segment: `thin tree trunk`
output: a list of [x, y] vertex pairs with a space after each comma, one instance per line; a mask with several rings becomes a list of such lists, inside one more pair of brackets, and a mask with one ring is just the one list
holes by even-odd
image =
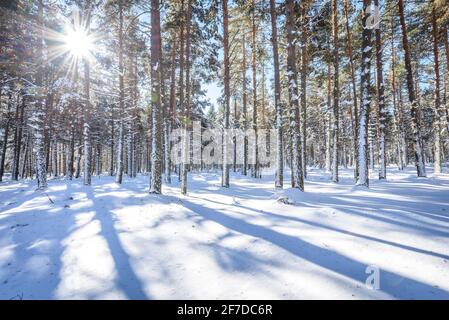
[[411, 62], [410, 51], [408, 41], [406, 25], [404, 15], [404, 9], [403, 0], [398, 0], [398, 9], [400, 21], [402, 32], [402, 39], [404, 52], [405, 66], [407, 77], [407, 87], [409, 96], [409, 100], [411, 105], [412, 126], [414, 139], [415, 159], [415, 163], [418, 177], [425, 177], [426, 173], [424, 161], [423, 150], [420, 128], [419, 111], [419, 105], [417, 99], [414, 83], [412, 67]]
[[300, 118], [301, 122], [300, 128], [301, 128], [301, 155], [302, 165], [301, 163], [303, 179], [307, 179], [307, 154], [306, 150], [307, 142], [307, 136], [306, 132], [307, 124], [307, 117], [306, 119], [307, 111], [307, 67], [308, 63], [307, 48], [307, 8], [309, 5], [309, 1], [301, 1], [301, 36], [300, 40], [301, 46], [300, 50], [301, 58], [301, 64], [300, 68], [301, 74], [300, 82], [301, 88], [300, 87], [301, 92], [300, 96], [301, 114]]
[[368, 157], [368, 134], [369, 112], [371, 98], [370, 89], [371, 84], [370, 80], [371, 58], [372, 49], [371, 44], [371, 36], [372, 32], [370, 28], [367, 27], [367, 9], [371, 4], [371, 0], [363, 0], [362, 27], [363, 27], [362, 36], [362, 53], [361, 74], [360, 105], [360, 111], [357, 128], [358, 132], [357, 136], [358, 140], [358, 152], [357, 157], [359, 172], [358, 178], [356, 184], [368, 187], [369, 185], [368, 162], [367, 155]]
[[338, 167], [339, 163], [338, 154], [339, 143], [338, 139], [339, 131], [339, 64], [338, 27], [337, 4], [337, 0], [332, 0], [332, 21], [333, 43], [333, 60], [334, 74], [333, 78], [334, 82], [333, 89], [333, 103], [332, 126], [332, 147], [333, 145], [332, 154], [332, 181], [337, 183], [339, 179], [338, 174]]
[[170, 136], [172, 128], [174, 112], [176, 107], [176, 56], [177, 42], [176, 35], [177, 34], [173, 33], [173, 39], [171, 57], [171, 64], [170, 87], [170, 94], [169, 105], [167, 105], [166, 115], [165, 120], [165, 183], [171, 183], [171, 158], [170, 160], [171, 152], [171, 145]]
[[45, 106], [43, 90], [43, 74], [44, 70], [43, 66], [44, 64], [43, 47], [44, 31], [45, 29], [43, 19], [43, 1], [40, 0], [38, 6], [38, 18], [39, 24], [42, 28], [40, 32], [37, 51], [40, 62], [37, 69], [36, 76], [36, 86], [40, 91], [36, 99], [34, 117], [34, 126], [35, 130], [34, 135], [34, 153], [36, 160], [36, 173], [38, 189], [42, 190], [47, 188], [47, 173], [45, 161], [45, 145], [44, 141], [45, 121]]
[[22, 148], [23, 125], [25, 105], [25, 97], [22, 93], [22, 99], [19, 113], [18, 122], [16, 126], [16, 132], [14, 150], [14, 158], [12, 172], [12, 179], [14, 180], [18, 180], [19, 174], [19, 169], [20, 159]]
[[400, 114], [397, 99], [396, 76], [396, 58], [394, 38], [394, 19], [392, 14], [391, 17], [391, 38], [392, 36], [391, 43], [391, 83], [392, 99], [396, 131], [397, 139], [397, 151], [398, 157], [397, 161], [399, 170], [403, 170], [405, 165], [403, 161], [403, 157], [402, 152], [403, 149], [402, 144], [402, 137], [404, 128], [403, 126], [402, 119], [403, 115]]
[[10, 91], [8, 95], [7, 114], [7, 118], [4, 130], [3, 141], [1, 158], [0, 163], [0, 180], [1, 182], [4, 174], [4, 172], [6, 154], [8, 142], [10, 125], [11, 121], [11, 117], [10, 113], [12, 104], [12, 94]]
[[273, 55], [274, 72], [275, 96], [275, 112], [276, 146], [277, 148], [276, 153], [276, 167], [275, 188], [283, 188], [283, 154], [282, 119], [282, 113], [280, 97], [281, 93], [280, 81], [279, 62], [278, 46], [277, 31], [277, 26], [276, 5], [275, 0], [270, 0], [270, 11], [272, 32], [271, 36]]
[[435, 80], [434, 81], [434, 98], [435, 118], [433, 130], [434, 136], [434, 173], [438, 174], [442, 173], [442, 145], [441, 141], [442, 123], [441, 123], [444, 118], [441, 108], [440, 103], [440, 81], [439, 66], [438, 53], [439, 35], [439, 31], [437, 25], [437, 19], [435, 9], [435, 2], [434, 0], [432, 11], [432, 25], [433, 43], [434, 65]]
[[[246, 45], [245, 47], [246, 39], [244, 32], [242, 38], [242, 101], [243, 123], [243, 129], [246, 133], [247, 127], [247, 89], [246, 66]], [[248, 139], [245, 133], [243, 144], [243, 166], [242, 171], [243, 175], [247, 176], [248, 158]]]
[[327, 117], [326, 140], [325, 161], [325, 165], [326, 171], [331, 171], [332, 160], [331, 157], [331, 145], [332, 147], [331, 138], [331, 120], [332, 120], [331, 116], [332, 100], [332, 81], [331, 68], [331, 64], [332, 63], [328, 62], [327, 67], [327, 75], [328, 73], [327, 82], [327, 113], [325, 116]]
[[187, 191], [187, 182], [188, 184], [187, 176], [189, 163], [188, 156], [190, 151], [189, 148], [189, 141], [190, 137], [189, 134], [191, 125], [190, 114], [191, 91], [190, 70], [191, 35], [190, 33], [191, 27], [192, 11], [192, 7], [191, 0], [188, 0], [187, 6], [186, 19], [186, 36], [185, 34], [186, 42], [186, 56], [185, 60], [186, 66], [186, 98], [183, 104], [184, 109], [183, 112], [183, 124], [184, 128], [183, 132], [182, 153], [181, 180], [181, 193], [186, 195]]
[[292, 188], [297, 188], [304, 192], [303, 172], [302, 167], [302, 158], [299, 125], [299, 106], [298, 87], [295, 48], [296, 50], [295, 39], [297, 31], [295, 25], [295, 20], [296, 20], [294, 0], [286, 0], [286, 19], [287, 41], [287, 66], [288, 84], [290, 104], [290, 124], [291, 148]]
[[[258, 119], [257, 110], [257, 54], [256, 31], [257, 33], [256, 24], [256, 17], [255, 13], [256, 11], [255, 0], [252, 0], [252, 49], [252, 91], [253, 89], [252, 102], [253, 111], [252, 120], [252, 128], [254, 131], [254, 138], [253, 157], [252, 176], [255, 178], [259, 176], [259, 165], [258, 142], [258, 136], [257, 117]], [[262, 86], [265, 85], [263, 80]], [[263, 113], [262, 120], [263, 121], [264, 114]], [[264, 103], [264, 96], [262, 99]], [[264, 74], [261, 75], [264, 76]]]
[[228, 0], [222, 0], [223, 18], [223, 30], [224, 64], [224, 91], [225, 99], [224, 108], [223, 127], [224, 131], [223, 140], [223, 164], [222, 183], [222, 187], [229, 188], [229, 179], [228, 154], [229, 150], [228, 141], [229, 137], [228, 136], [229, 123], [230, 101], [230, 74], [229, 51], [229, 46], [228, 19]]
[[150, 193], [155, 193], [160, 194], [162, 190], [161, 172], [162, 170], [161, 121], [161, 86], [160, 81], [161, 77], [159, 68], [161, 61], [160, 52], [160, 39], [161, 35], [160, 28], [160, 17], [159, 0], [151, 0], [151, 58], [150, 62], [151, 66], [151, 80], [152, 90], [151, 94], [152, 100], [152, 137], [151, 170]]
[[[353, 149], [354, 156], [357, 160], [357, 154], [358, 150], [357, 143], [358, 138], [357, 137], [358, 112], [357, 95], [356, 82], [355, 71], [355, 67], [353, 55], [352, 39], [350, 26], [349, 21], [349, 5], [348, 0], [344, 0], [345, 24], [346, 28], [347, 40], [347, 50], [349, 59], [350, 67], [351, 78], [353, 102], [353, 109], [351, 113], [351, 121], [353, 137], [352, 141], [353, 145]], [[358, 161], [355, 161], [354, 178], [357, 179], [358, 177]]]
[[[83, 175], [84, 181], [84, 185], [91, 185], [91, 135], [90, 130], [91, 118], [90, 87], [90, 62], [86, 57], [84, 60], [84, 90], [85, 98], [84, 119], [84, 130], [83, 134], [84, 146], [84, 171]], [[86, 10], [87, 20], [86, 24], [87, 32], [89, 32], [90, 25], [91, 5], [91, 1], [89, 0], [86, 5]]]
[[[378, 25], [375, 31], [376, 47], [376, 61], [377, 83], [378, 114], [379, 150], [379, 162], [380, 166], [379, 173], [379, 179], [386, 179], [386, 145], [385, 137], [386, 117], [384, 89], [385, 89], [384, 85], [383, 70], [382, 51], [383, 51], [380, 29]], [[379, 0], [374, 0], [374, 6], [379, 7]]]
[[119, 58], [119, 98], [120, 120], [118, 141], [117, 150], [116, 179], [116, 183], [120, 184], [122, 183], [124, 166], [123, 162], [124, 160], [123, 151], [124, 153], [124, 128], [125, 106], [124, 78], [123, 51], [123, 19], [124, 21], [123, 12], [123, 0], [119, 0], [119, 52], [118, 50]]

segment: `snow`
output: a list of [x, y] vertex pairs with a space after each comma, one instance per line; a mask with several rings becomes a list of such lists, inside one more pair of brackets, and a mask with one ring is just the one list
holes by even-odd
[[[416, 169], [411, 165], [404, 172], [388, 167], [388, 180], [378, 181], [373, 171], [369, 189], [354, 187], [353, 170], [340, 170], [340, 184], [332, 183], [328, 174], [321, 170], [309, 168], [304, 193], [293, 189], [275, 190], [273, 174], [263, 173], [263, 180], [258, 180], [231, 173], [230, 188], [220, 188], [220, 173], [194, 173], [189, 176], [189, 191], [185, 197], [180, 194], [179, 184], [163, 185], [163, 195], [148, 194], [148, 176], [140, 175], [133, 179], [126, 177], [121, 185], [116, 184], [113, 177], [92, 177], [92, 186], [83, 186], [82, 178], [69, 181], [58, 179], [48, 180], [48, 191], [35, 191], [35, 181], [11, 182], [0, 183], [0, 299], [286, 299], [300, 298], [317, 299], [449, 299], [449, 173], [433, 177], [429, 166], [429, 178], [416, 178]], [[380, 289], [374, 290], [364, 283], [369, 275], [364, 271], [376, 269], [380, 271]], [[278, 201], [281, 196], [290, 200], [286, 204]]]

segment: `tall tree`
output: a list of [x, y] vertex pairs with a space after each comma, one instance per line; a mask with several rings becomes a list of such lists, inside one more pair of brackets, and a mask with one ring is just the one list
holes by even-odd
[[[83, 139], [84, 157], [83, 175], [84, 185], [90, 185], [91, 183], [91, 131], [90, 127], [91, 123], [91, 113], [90, 90], [90, 62], [88, 57], [84, 57], [84, 92], [85, 106], [83, 111], [84, 117]], [[90, 25], [91, 13], [92, 7], [91, 0], [86, 1], [86, 6], [84, 14], [85, 15], [86, 33], [89, 34], [90, 30]]]
[[124, 76], [124, 64], [123, 60], [124, 42], [124, 34], [123, 36], [124, 28], [124, 13], [123, 15], [124, 7], [123, 0], [119, 0], [119, 21], [118, 38], [119, 48], [118, 52], [119, 70], [119, 107], [120, 117], [119, 132], [117, 150], [117, 155], [116, 159], [117, 163], [116, 183], [122, 184], [124, 167], [123, 163], [124, 159], [124, 129], [125, 107], [125, 99]]
[[359, 172], [358, 178], [356, 184], [368, 187], [369, 185], [368, 162], [368, 130], [369, 116], [371, 97], [370, 89], [371, 83], [370, 75], [372, 46], [371, 45], [371, 37], [372, 31], [367, 24], [368, 14], [368, 10], [371, 4], [371, 0], [363, 0], [362, 25], [363, 30], [362, 33], [361, 76], [360, 87], [360, 110], [357, 128], [358, 132], [357, 136], [358, 140], [358, 150], [357, 157]]
[[307, 141], [307, 136], [306, 132], [307, 124], [307, 74], [308, 62], [307, 41], [308, 35], [307, 22], [307, 11], [311, 0], [307, 0], [305, 1], [301, 1], [300, 6], [300, 10], [301, 14], [300, 19], [301, 26], [300, 47], [300, 55], [301, 59], [300, 72], [300, 122], [301, 120], [300, 126], [301, 154], [303, 178], [304, 180], [307, 176], [307, 163], [306, 159], [307, 155], [306, 151]]
[[38, 21], [41, 28], [39, 32], [37, 49], [38, 59], [38, 65], [36, 73], [36, 86], [38, 91], [36, 95], [36, 100], [34, 114], [34, 151], [36, 162], [36, 173], [38, 189], [45, 189], [47, 186], [47, 172], [45, 162], [45, 147], [44, 143], [45, 117], [44, 87], [43, 85], [44, 61], [43, 45], [44, 37], [43, 6], [43, 0], [40, 0], [38, 4]]
[[276, 5], [275, 0], [270, 0], [271, 31], [271, 37], [273, 54], [274, 74], [274, 82], [275, 88], [274, 92], [275, 98], [275, 111], [276, 149], [276, 167], [275, 188], [283, 188], [283, 146], [282, 113], [280, 97], [281, 97], [280, 75], [279, 68], [279, 55], [278, 50], [277, 27], [277, 22]]
[[433, 44], [434, 66], [435, 79], [434, 82], [434, 100], [435, 118], [433, 130], [434, 136], [434, 173], [438, 174], [442, 173], [442, 151], [441, 153], [442, 146], [441, 142], [442, 122], [444, 118], [444, 115], [441, 109], [440, 102], [440, 81], [438, 52], [439, 38], [439, 31], [437, 25], [437, 18], [436, 14], [435, 1], [433, 1], [432, 8], [432, 26]]
[[160, 79], [161, 81], [160, 70], [161, 59], [160, 52], [161, 52], [159, 47], [161, 42], [160, 39], [161, 35], [160, 24], [160, 13], [159, 0], [151, 0], [151, 57], [150, 61], [151, 69], [151, 111], [152, 133], [151, 142], [152, 146], [151, 161], [151, 175], [149, 192], [159, 194], [162, 192], [162, 181], [161, 177], [162, 165], [162, 150], [161, 127], [161, 88]]
[[301, 145], [299, 127], [299, 104], [296, 59], [295, 50], [296, 52], [295, 39], [297, 33], [295, 19], [296, 21], [295, 6], [294, 0], [286, 0], [286, 19], [287, 41], [287, 69], [290, 110], [290, 130], [292, 154], [292, 187], [304, 191]]
[[339, 63], [339, 50], [338, 23], [337, 4], [337, 0], [332, 0], [332, 22], [333, 44], [333, 63], [334, 73], [333, 78], [334, 82], [333, 87], [333, 102], [332, 125], [332, 182], [338, 182], [338, 164], [339, 166], [338, 148], [339, 140], [338, 142], [339, 130]]
[[183, 120], [182, 122], [184, 127], [182, 153], [181, 180], [181, 193], [186, 195], [187, 191], [187, 176], [188, 166], [189, 142], [190, 137], [189, 133], [191, 124], [190, 117], [191, 90], [190, 69], [191, 41], [191, 23], [192, 7], [191, 0], [188, 0], [187, 6], [186, 19], [184, 20], [186, 24], [186, 32], [185, 36], [186, 40], [186, 55], [185, 59], [186, 67], [186, 100], [181, 102], [183, 107]]
[[[385, 97], [384, 92], [385, 90], [383, 74], [383, 65], [382, 54], [383, 50], [382, 43], [380, 27], [380, 21], [378, 26], [377, 24], [375, 31], [376, 51], [376, 79], [377, 77], [376, 87], [378, 107], [378, 124], [379, 146], [379, 161], [380, 165], [379, 174], [379, 179], [386, 179], [386, 141], [385, 137], [386, 121], [386, 116]], [[374, 0], [375, 7], [379, 8], [379, 0]]]
[[407, 29], [404, 14], [404, 7], [403, 0], [398, 0], [398, 10], [402, 32], [402, 41], [403, 47], [407, 82], [407, 86], [409, 99], [411, 105], [410, 108], [412, 119], [413, 138], [415, 157], [415, 163], [418, 177], [425, 177], [426, 173], [424, 161], [423, 150], [420, 127], [419, 110], [420, 106], [419, 106], [415, 89], [409, 44], [408, 42]]
[[255, 0], [252, 0], [251, 28], [252, 44], [252, 105], [253, 109], [252, 122], [252, 127], [254, 131], [254, 139], [253, 156], [253, 160], [254, 164], [252, 168], [252, 177], [259, 177], [259, 166], [258, 143], [258, 119], [257, 112], [258, 114], [257, 103], [257, 50], [256, 35], [257, 31], [256, 20], [256, 4]]
[[225, 97], [224, 106], [223, 125], [224, 133], [223, 140], [224, 138], [223, 147], [223, 160], [222, 187], [229, 187], [229, 179], [228, 154], [229, 150], [228, 145], [228, 139], [227, 135], [229, 127], [230, 98], [230, 74], [229, 51], [229, 43], [228, 20], [228, 7], [227, 0], [222, 0], [223, 20], [223, 39], [224, 61], [224, 93]]
[[[353, 138], [352, 136], [354, 158], [357, 158], [358, 147], [357, 146], [357, 135], [358, 113], [357, 92], [356, 85], [355, 66], [353, 54], [353, 50], [352, 37], [349, 19], [349, 0], [344, 0], [345, 25], [346, 29], [347, 40], [346, 44], [347, 48], [347, 54], [349, 58], [352, 93], [353, 108], [350, 109], [351, 120], [352, 130]], [[358, 161], [355, 161], [354, 172], [354, 178], [357, 179], [358, 175]]]

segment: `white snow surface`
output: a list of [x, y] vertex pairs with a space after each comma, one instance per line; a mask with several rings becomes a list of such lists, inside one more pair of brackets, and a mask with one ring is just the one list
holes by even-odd
[[[92, 187], [83, 186], [82, 178], [71, 181], [59, 179], [49, 180], [47, 192], [35, 191], [35, 181], [15, 182], [8, 181], [0, 184], [0, 299], [357, 299], [449, 299], [449, 173], [433, 177], [429, 166], [429, 178], [416, 178], [415, 168], [410, 167], [402, 172], [390, 167], [386, 181], [376, 181], [377, 172], [372, 172], [369, 189], [354, 186], [351, 170], [340, 170], [340, 184], [330, 182], [330, 174], [318, 169], [309, 169], [304, 193], [294, 189], [274, 190], [274, 176], [267, 174], [260, 180], [231, 173], [231, 188], [220, 188], [221, 173], [189, 173], [189, 191], [187, 196], [181, 196], [178, 182], [163, 186], [163, 195], [148, 194], [148, 176], [141, 175], [133, 179], [124, 177], [123, 185], [115, 185], [113, 176], [92, 177]], [[376, 290], [366, 286], [367, 266], [379, 267], [380, 288]], [[284, 204], [276, 200], [280, 197], [289, 197], [295, 204]], [[291, 180], [286, 174], [286, 184]]]

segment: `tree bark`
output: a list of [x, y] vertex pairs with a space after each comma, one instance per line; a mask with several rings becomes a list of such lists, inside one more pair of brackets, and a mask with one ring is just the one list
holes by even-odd
[[332, 22], [333, 44], [333, 60], [334, 74], [333, 79], [334, 83], [333, 88], [333, 102], [332, 125], [332, 182], [338, 183], [339, 179], [338, 174], [339, 156], [338, 158], [339, 136], [339, 62], [338, 25], [337, 4], [337, 0], [332, 0]]
[[47, 188], [47, 173], [45, 161], [45, 145], [44, 141], [45, 119], [45, 109], [43, 81], [44, 64], [43, 47], [44, 36], [43, 7], [43, 1], [40, 0], [38, 6], [38, 22], [41, 27], [37, 48], [39, 60], [36, 76], [36, 84], [38, 92], [36, 98], [34, 117], [34, 143], [33, 143], [36, 162], [37, 189], [42, 190]]
[[229, 52], [229, 48], [228, 15], [228, 0], [222, 0], [223, 20], [223, 30], [224, 64], [224, 92], [225, 98], [224, 107], [223, 130], [224, 128], [223, 143], [223, 160], [222, 187], [229, 188], [229, 179], [228, 154], [229, 150], [228, 145], [229, 145], [228, 140], [229, 119], [230, 105], [230, 73]]
[[[380, 26], [377, 26], [375, 31], [376, 47], [376, 63], [377, 85], [378, 114], [378, 122], [379, 144], [379, 162], [380, 166], [379, 173], [379, 179], [386, 179], [386, 141], [385, 137], [386, 117], [384, 88], [383, 68], [382, 53], [383, 49], [382, 46], [382, 42], [380, 30]], [[374, 5], [379, 8], [379, 0], [374, 0]]]
[[357, 128], [358, 132], [357, 136], [358, 140], [358, 152], [357, 157], [359, 172], [358, 178], [356, 184], [359, 185], [369, 187], [368, 158], [368, 133], [369, 113], [371, 97], [370, 90], [371, 82], [370, 78], [371, 60], [371, 55], [372, 51], [371, 44], [371, 40], [372, 30], [367, 27], [367, 18], [368, 20], [367, 9], [371, 4], [371, 0], [363, 0], [362, 25], [363, 29], [362, 34], [362, 53], [361, 74], [360, 105], [360, 111]]
[[418, 177], [425, 177], [426, 173], [424, 161], [423, 150], [420, 128], [419, 109], [420, 108], [418, 103], [415, 89], [413, 75], [410, 52], [406, 26], [404, 15], [404, 9], [403, 0], [398, 0], [398, 9], [402, 33], [402, 38], [407, 79], [407, 86], [410, 104], [411, 104], [410, 111], [411, 109], [413, 135], [414, 139], [415, 163]]
[[12, 105], [12, 92], [9, 92], [8, 95], [7, 114], [7, 118], [4, 130], [3, 141], [1, 157], [0, 164], [0, 181], [1, 183], [4, 173], [5, 161], [9, 135], [10, 125], [11, 121], [11, 117], [10, 113]]
[[438, 53], [439, 35], [439, 31], [437, 25], [437, 19], [435, 9], [435, 2], [434, 0], [432, 11], [432, 27], [433, 43], [434, 65], [434, 78], [435, 76], [434, 85], [434, 103], [435, 119], [433, 128], [434, 138], [434, 174], [438, 174], [442, 173], [442, 145], [441, 141], [442, 123], [444, 115], [441, 109], [440, 100], [440, 81], [439, 66]]
[[[350, 113], [351, 117], [351, 121], [353, 137], [352, 141], [353, 145], [353, 149], [354, 156], [357, 160], [357, 154], [358, 150], [357, 143], [358, 138], [357, 137], [358, 110], [357, 97], [356, 82], [355, 71], [355, 67], [353, 55], [352, 39], [350, 26], [349, 21], [349, 0], [344, 1], [345, 22], [347, 37], [347, 51], [349, 59], [351, 79], [353, 100], [353, 108]], [[354, 177], [357, 181], [358, 175], [358, 161], [355, 161]]]
[[185, 34], [186, 42], [186, 56], [185, 60], [186, 66], [186, 99], [182, 102], [184, 107], [183, 114], [183, 125], [184, 129], [183, 132], [182, 155], [181, 178], [181, 193], [186, 195], [187, 191], [187, 176], [189, 163], [188, 159], [189, 151], [189, 142], [190, 136], [189, 134], [191, 125], [190, 114], [191, 92], [190, 69], [191, 38], [190, 29], [191, 31], [192, 7], [191, 0], [188, 0], [187, 6], [186, 19], [186, 36]]
[[151, 58], [150, 62], [151, 66], [151, 81], [152, 121], [152, 137], [151, 170], [150, 193], [160, 194], [162, 190], [161, 172], [162, 168], [162, 157], [161, 134], [161, 102], [160, 65], [161, 61], [160, 52], [160, 39], [161, 35], [160, 28], [160, 17], [159, 0], [151, 0]]
[[124, 166], [123, 163], [124, 158], [123, 154], [124, 150], [124, 128], [125, 106], [124, 78], [123, 50], [123, 19], [124, 21], [123, 12], [123, 0], [119, 0], [119, 52], [118, 50], [119, 58], [119, 97], [120, 121], [118, 139], [117, 151], [116, 162], [117, 160], [116, 169], [116, 183], [120, 184], [122, 183]]
[[302, 158], [299, 125], [299, 106], [298, 87], [295, 48], [296, 50], [295, 39], [297, 31], [295, 22], [296, 18], [294, 0], [286, 0], [286, 19], [287, 41], [287, 72], [290, 107], [290, 124], [291, 146], [291, 152], [292, 184], [292, 188], [297, 188], [304, 192], [304, 187], [302, 165]]
[[278, 44], [277, 33], [277, 24], [276, 5], [275, 0], [270, 0], [270, 7], [271, 25], [272, 31], [271, 38], [273, 54], [274, 73], [275, 95], [275, 119], [276, 141], [276, 167], [275, 188], [283, 188], [283, 154], [282, 119], [282, 113], [280, 97], [281, 93], [280, 81], [279, 62]]

